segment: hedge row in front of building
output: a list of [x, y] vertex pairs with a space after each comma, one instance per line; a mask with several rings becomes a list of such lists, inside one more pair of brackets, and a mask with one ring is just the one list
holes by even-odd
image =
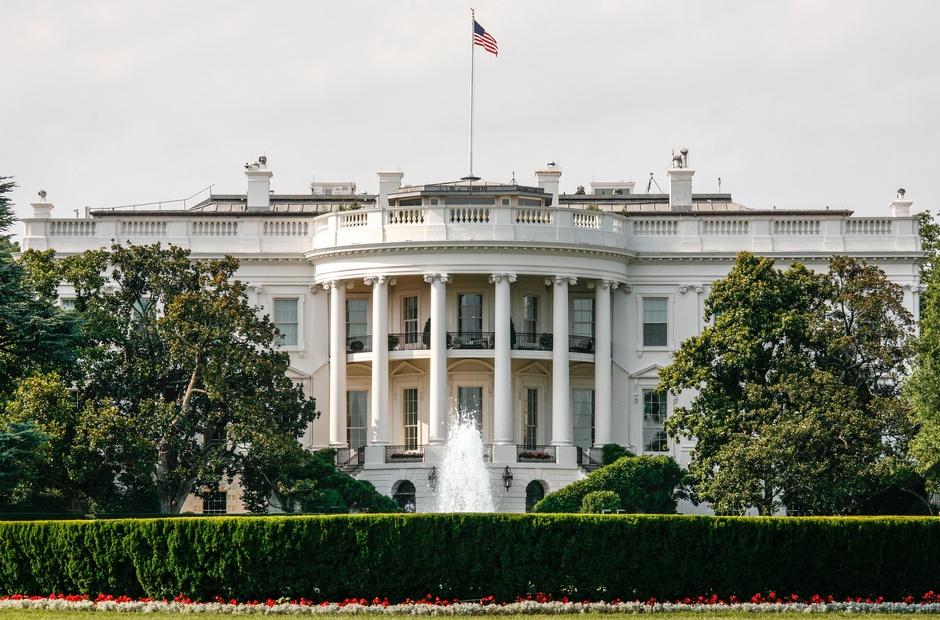
[[242, 601], [284, 597], [321, 601], [380, 597], [395, 601], [433, 596], [465, 600], [492, 596], [501, 601], [536, 592], [582, 600], [669, 600], [694, 595], [747, 596], [760, 592], [882, 597], [891, 600], [940, 588], [940, 518], [733, 518], [653, 515], [449, 515], [380, 515], [15, 522], [0, 523], [0, 589], [4, 594], [105, 593], [162, 598], [183, 595], [202, 601], [218, 596]]

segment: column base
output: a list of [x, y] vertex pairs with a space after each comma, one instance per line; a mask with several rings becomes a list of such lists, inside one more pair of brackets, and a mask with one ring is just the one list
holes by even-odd
[[492, 447], [492, 462], [500, 464], [515, 464], [517, 459], [517, 449], [515, 444], [494, 444]]
[[369, 445], [364, 448], [365, 452], [365, 465], [385, 465], [385, 446], [381, 445]]
[[572, 445], [560, 445], [555, 447], [556, 453], [556, 462], [560, 465], [564, 465], [577, 466], [577, 447]]

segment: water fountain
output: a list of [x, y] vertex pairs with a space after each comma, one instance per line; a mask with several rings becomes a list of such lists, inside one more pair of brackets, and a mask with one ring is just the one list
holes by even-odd
[[448, 434], [443, 459], [438, 469], [437, 494], [435, 512], [495, 512], [495, 507], [491, 489], [489, 476], [484, 459], [484, 447], [481, 434], [477, 428], [474, 416], [466, 412], [455, 411], [450, 415]]

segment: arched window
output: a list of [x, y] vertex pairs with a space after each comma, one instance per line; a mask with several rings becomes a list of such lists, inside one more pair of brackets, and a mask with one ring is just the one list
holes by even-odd
[[407, 480], [403, 480], [398, 482], [394, 487], [393, 497], [402, 509], [406, 512], [416, 512], [416, 492], [415, 485], [411, 482]]
[[546, 491], [546, 487], [541, 481], [533, 480], [526, 486], [526, 512], [531, 512], [537, 502], [544, 498]]

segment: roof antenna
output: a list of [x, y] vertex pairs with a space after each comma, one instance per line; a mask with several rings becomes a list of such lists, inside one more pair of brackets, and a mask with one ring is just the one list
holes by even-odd
[[660, 193], [663, 194], [663, 191], [655, 180], [653, 172], [650, 172], [650, 175], [647, 187], [646, 193], [649, 194], [651, 187], [655, 184]]
[[511, 185], [517, 185], [517, 182], [515, 177], [515, 173], [516, 172], [512, 171]]
[[722, 185], [721, 177], [718, 177], [717, 181], [718, 185], [718, 192], [720, 195], [721, 191], [721, 183]]

